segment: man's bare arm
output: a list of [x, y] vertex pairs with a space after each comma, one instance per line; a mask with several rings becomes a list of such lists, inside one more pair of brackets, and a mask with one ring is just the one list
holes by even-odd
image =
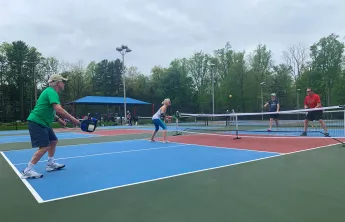
[[[64, 118], [68, 119], [74, 123], [75, 125], [79, 125], [80, 124], [79, 120], [78, 120], [71, 115], [65, 110], [64, 110], [60, 104], [54, 104], [53, 107], [58, 115], [61, 116]], [[60, 118], [58, 116], [56, 117]]]

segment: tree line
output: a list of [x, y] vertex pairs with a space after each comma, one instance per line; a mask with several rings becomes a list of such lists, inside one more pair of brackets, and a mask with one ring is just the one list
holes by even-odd
[[[252, 52], [234, 50], [228, 41], [222, 49], [217, 49], [210, 53], [199, 51], [186, 58], [175, 58], [168, 67], [155, 66], [151, 69], [151, 73], [143, 73], [136, 67], [125, 67], [126, 96], [155, 104], [156, 109], [163, 99], [169, 97], [172, 101], [171, 113], [177, 111], [191, 113], [212, 113], [212, 95], [214, 91], [215, 113], [222, 113], [233, 109], [237, 112], [261, 112], [263, 103], [270, 99], [270, 94], [274, 92], [280, 101], [282, 110], [303, 108], [303, 101], [307, 87], [312, 87], [314, 91], [320, 95], [324, 106], [345, 104], [345, 91], [344, 44], [339, 36], [333, 33], [308, 46], [300, 43], [289, 46], [281, 55], [282, 63], [275, 63], [272, 52], [266, 45], [260, 44]], [[0, 46], [0, 121], [25, 120], [43, 89], [47, 86], [47, 81], [50, 75], [58, 73], [68, 78], [69, 82], [61, 96], [62, 103], [69, 102], [88, 95], [111, 96], [123, 96], [123, 68], [121, 59], [112, 60], [93, 61], [86, 65], [82, 61], [74, 63], [59, 60], [53, 57], [45, 57], [34, 47], [20, 40], [9, 43], [4, 41]], [[113, 107], [89, 107], [88, 109], [99, 112], [121, 112], [121, 108]], [[152, 114], [152, 107], [140, 107], [136, 114], [140, 116], [148, 116]], [[75, 110], [70, 106], [69, 111], [76, 112], [75, 116], [86, 112], [84, 108]]]

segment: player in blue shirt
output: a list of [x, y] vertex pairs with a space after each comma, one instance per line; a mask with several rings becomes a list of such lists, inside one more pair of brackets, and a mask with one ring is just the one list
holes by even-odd
[[[265, 109], [268, 105], [269, 107], [269, 112], [279, 112], [280, 106], [278, 99], [276, 98], [276, 94], [274, 93], [271, 94], [271, 98], [264, 106]], [[275, 120], [276, 126], [278, 129], [278, 118], [279, 114], [275, 113], [271, 114], [270, 115], [270, 126], [268, 130], [269, 131], [271, 131], [272, 127], [273, 120]]]

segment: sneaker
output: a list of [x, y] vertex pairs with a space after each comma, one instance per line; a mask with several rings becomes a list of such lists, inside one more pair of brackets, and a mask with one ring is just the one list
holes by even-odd
[[307, 134], [308, 133], [304, 132], [299, 136], [307, 136]]
[[22, 174], [22, 179], [31, 179], [42, 178], [43, 176], [42, 174], [38, 173], [32, 169], [30, 170], [25, 171], [27, 172], [23, 171]]
[[63, 164], [59, 164], [55, 162], [51, 164], [48, 164], [46, 167], [46, 171], [50, 172], [53, 171], [59, 170], [65, 167], [65, 165]]

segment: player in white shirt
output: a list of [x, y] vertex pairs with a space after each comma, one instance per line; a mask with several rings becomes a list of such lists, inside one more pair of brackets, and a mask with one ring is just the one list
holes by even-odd
[[155, 141], [154, 138], [160, 127], [163, 129], [163, 133], [164, 141], [162, 142], [166, 143], [167, 141], [166, 137], [167, 137], [166, 133], [167, 127], [165, 123], [161, 120], [162, 116], [164, 118], [167, 109], [171, 104], [169, 97], [162, 102], [163, 106], [161, 106], [157, 112], [153, 115], [152, 120], [153, 124], [155, 125], [155, 129], [152, 135], [151, 140], [151, 141]]

